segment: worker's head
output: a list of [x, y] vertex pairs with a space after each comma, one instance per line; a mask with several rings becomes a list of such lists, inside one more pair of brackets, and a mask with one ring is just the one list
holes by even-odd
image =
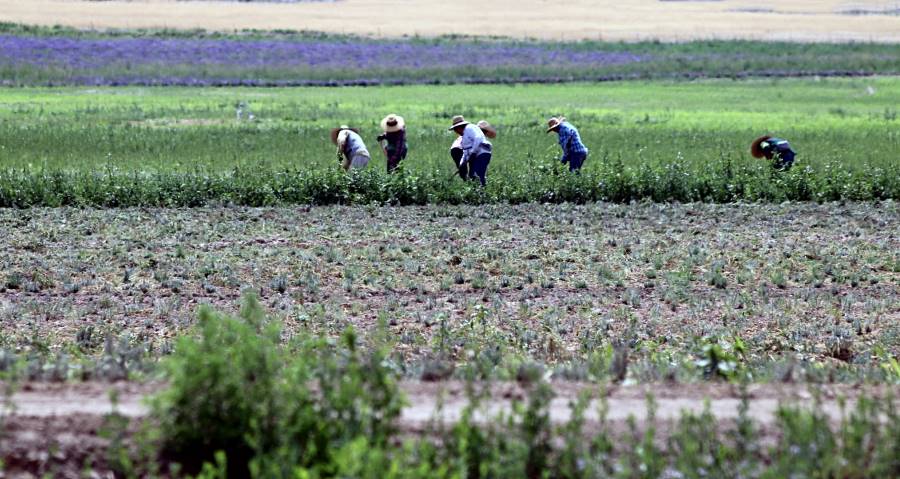
[[452, 118], [451, 122], [452, 126], [448, 129], [454, 131], [459, 135], [462, 135], [466, 127], [469, 123], [464, 118], [462, 115], [457, 115]]
[[497, 131], [490, 123], [485, 120], [480, 120], [476, 125], [484, 134], [487, 138], [494, 139], [497, 135]]
[[354, 131], [358, 133], [358, 130], [351, 128], [346, 125], [342, 125], [337, 128], [332, 129], [330, 133], [330, 137], [333, 144], [337, 144], [337, 140], [339, 135], [341, 131], [348, 130]]
[[391, 114], [384, 118], [381, 122], [381, 126], [382, 130], [386, 133], [392, 133], [400, 131], [405, 128], [405, 123], [404, 119], [400, 116], [395, 114]]
[[757, 138], [751, 143], [750, 152], [753, 157], [758, 158], [763, 158], [765, 157], [770, 158], [771, 154], [767, 154], [764, 148], [763, 143], [767, 141], [772, 137], [769, 135], [765, 135]]
[[565, 117], [553, 117], [548, 120], [548, 124], [547, 133], [549, 133], [552, 131], [558, 133], [560, 124], [565, 121]]

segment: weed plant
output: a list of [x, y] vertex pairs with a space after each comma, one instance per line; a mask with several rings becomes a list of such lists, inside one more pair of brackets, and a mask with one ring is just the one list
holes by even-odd
[[201, 309], [198, 327], [199, 337], [184, 337], [176, 344], [175, 353], [164, 362], [171, 388], [157, 399], [154, 406], [163, 436], [161, 453], [164, 458], [178, 462], [190, 471], [198, 471], [203, 462], [214, 462], [213, 453], [221, 451], [227, 459], [229, 477], [292, 477], [296, 469], [309, 469], [318, 475], [331, 476], [346, 448], [357, 447], [356, 439], [373, 449], [385, 449], [394, 434], [394, 423], [403, 405], [394, 374], [390, 370], [383, 344], [361, 349], [354, 331], [348, 328], [337, 342], [303, 335], [284, 341], [278, 323], [267, 318], [255, 297], [248, 296], [238, 318]]

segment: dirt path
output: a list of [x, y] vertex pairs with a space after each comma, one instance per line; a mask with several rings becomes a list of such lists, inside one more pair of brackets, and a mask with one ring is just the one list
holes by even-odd
[[[147, 416], [146, 397], [162, 388], [161, 384], [56, 384], [27, 384], [11, 397], [0, 411], [0, 455], [4, 468], [0, 477], [37, 477], [82, 478], [85, 470], [94, 471], [92, 477], [112, 477], [108, 464], [110, 437], [105, 415], [114, 411], [133, 419]], [[741, 392], [734, 386], [721, 384], [675, 385], [664, 384], [620, 387], [611, 385], [603, 394], [597, 386], [561, 382], [552, 384], [557, 396], [550, 405], [550, 420], [558, 424], [570, 418], [569, 403], [586, 391], [605, 398], [608, 409], [606, 426], [615, 434], [627, 432], [627, 419], [633, 416], [640, 425], [647, 420], [647, 394], [652, 392], [656, 405], [657, 438], [661, 441], [668, 435], [673, 423], [685, 411], [701, 412], [707, 403], [715, 416], [726, 424], [738, 416]], [[439, 416], [446, 426], [460, 418], [468, 402], [464, 384], [458, 382], [426, 383], [409, 381], [401, 384], [409, 404], [403, 411], [400, 422], [401, 429], [408, 435], [429, 434], [438, 404], [444, 405]], [[780, 404], [813, 405], [813, 395], [802, 385], [760, 385], [749, 387], [750, 404], [749, 412], [756, 420], [765, 442], [774, 443], [776, 412]], [[527, 400], [527, 392], [514, 382], [485, 385], [489, 390], [482, 408], [475, 414], [476, 422], [510, 411], [512, 400]], [[887, 387], [826, 386], [818, 392], [822, 400], [820, 409], [836, 423], [842, 415], [838, 400], [843, 397], [850, 403], [862, 395], [882, 395], [888, 392]], [[600, 401], [595, 400], [585, 414], [585, 432], [589, 433], [598, 427]], [[138, 429], [140, 421], [130, 421], [124, 440]], [[893, 387], [893, 396], [898, 397], [900, 387]], [[111, 400], [110, 391], [114, 391], [115, 402]]]
[[[640, 422], [647, 418], [647, 396], [652, 394], [656, 407], [656, 418], [664, 421], [676, 419], [685, 411], [701, 412], [708, 403], [711, 412], [720, 419], [736, 419], [741, 401], [739, 388], [732, 385], [668, 385], [612, 386], [604, 393], [599, 387], [576, 383], [553, 383], [556, 394], [550, 405], [551, 420], [560, 424], [570, 418], [570, 403], [586, 392], [598, 398], [604, 397], [608, 409], [607, 418], [610, 422], [624, 421], [633, 416]], [[77, 415], [102, 416], [114, 411], [127, 417], [138, 418], [148, 414], [147, 397], [162, 386], [155, 384], [143, 385], [86, 383], [71, 385], [41, 384], [29, 385], [13, 395], [3, 410], [8, 419], [14, 417], [44, 418]], [[427, 383], [408, 381], [401, 384], [409, 402], [401, 417], [402, 424], [414, 430], [425, 425], [438, 416], [448, 423], [458, 420], [469, 402], [462, 382]], [[813, 393], [805, 386], [754, 385], [748, 389], [751, 416], [764, 425], [774, 422], [777, 409], [782, 404], [811, 406], [814, 402]], [[501, 383], [488, 386], [488, 392], [476, 417], [483, 419], [510, 412], [512, 401], [525, 401], [528, 397], [526, 390], [514, 383]], [[819, 391], [821, 399], [820, 410], [836, 420], [841, 418], [840, 397], [851, 401], [862, 394], [883, 394], [886, 388], [865, 388], [849, 386], [826, 386]], [[599, 420], [600, 400], [594, 399], [586, 414], [588, 422]]]

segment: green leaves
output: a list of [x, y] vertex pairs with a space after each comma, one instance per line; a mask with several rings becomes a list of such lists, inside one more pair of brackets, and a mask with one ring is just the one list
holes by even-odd
[[219, 313], [207, 308], [201, 308], [196, 335], [181, 336], [172, 356], [164, 361], [169, 388], [154, 400], [153, 414], [159, 425], [162, 458], [183, 464], [188, 471], [199, 471], [202, 465], [205, 474], [213, 473], [204, 464], [215, 460], [219, 468], [227, 468], [228, 477], [245, 476], [251, 471], [266, 477], [286, 476], [295, 467], [315, 467], [326, 473], [331, 470], [334, 454], [339, 454], [343, 445], [360, 439], [375, 447], [383, 447], [391, 435], [403, 401], [392, 372], [386, 367], [387, 344], [377, 344], [365, 350], [358, 349], [358, 340], [352, 329], [346, 330], [338, 344], [303, 333], [287, 343], [282, 340], [280, 324], [267, 317], [255, 296], [246, 296], [238, 318]]

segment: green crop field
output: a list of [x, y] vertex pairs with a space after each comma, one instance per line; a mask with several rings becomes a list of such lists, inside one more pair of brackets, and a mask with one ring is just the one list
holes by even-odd
[[[689, 82], [616, 82], [592, 84], [485, 86], [481, 85], [330, 88], [29, 88], [0, 90], [0, 204], [7, 206], [86, 204], [105, 206], [142, 205], [193, 205], [227, 202], [252, 205], [286, 203], [386, 203], [571, 201], [651, 199], [689, 201], [886, 199], [900, 197], [900, 138], [896, 107], [900, 102], [900, 80], [891, 77], [855, 79], [713, 80]], [[445, 129], [454, 113], [474, 120], [485, 119], [500, 128], [484, 194], [450, 177], [454, 171], [447, 152], [454, 135]], [[411, 151], [401, 176], [388, 179], [374, 139], [379, 119], [391, 112], [406, 116]], [[580, 178], [561, 173], [555, 136], [543, 133], [547, 117], [563, 113], [579, 128], [591, 154]], [[327, 131], [343, 123], [360, 127], [374, 158], [367, 171], [350, 177], [339, 173]], [[750, 141], [764, 132], [788, 137], [798, 154], [796, 166], [787, 174], [775, 174], [766, 162], [752, 159], [747, 152]], [[246, 102], [255, 120], [236, 120], [236, 104]]]

